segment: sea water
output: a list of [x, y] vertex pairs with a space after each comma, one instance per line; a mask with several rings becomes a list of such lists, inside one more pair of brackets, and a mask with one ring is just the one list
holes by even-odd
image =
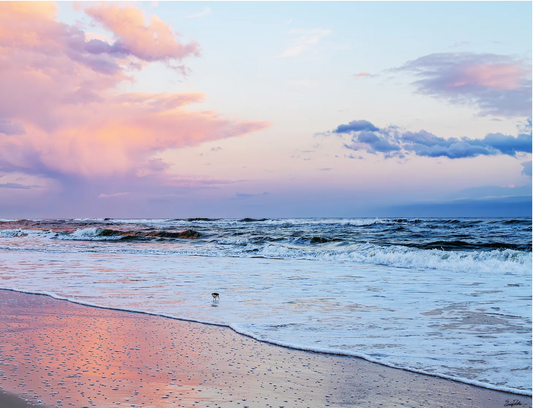
[[[85, 219], [81, 220], [0, 220], [0, 288], [45, 294], [86, 304], [148, 313], [227, 326], [242, 334], [287, 347], [361, 357], [377, 363], [497, 389], [531, 395], [531, 219], [192, 219], [186, 220]], [[220, 292], [220, 301], [213, 302], [211, 292]]]

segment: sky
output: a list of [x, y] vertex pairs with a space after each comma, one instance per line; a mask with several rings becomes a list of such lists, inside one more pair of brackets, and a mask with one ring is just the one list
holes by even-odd
[[497, 216], [531, 215], [532, 146], [531, 125], [532, 2], [168, 2], [0, 2], [0, 218], [156, 217], [161, 218], [218, 217]]

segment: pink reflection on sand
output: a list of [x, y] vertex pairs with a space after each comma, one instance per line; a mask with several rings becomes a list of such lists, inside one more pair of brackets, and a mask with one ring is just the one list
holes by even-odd
[[3, 361], [0, 365], [2, 385], [7, 391], [22, 395], [35, 402], [40, 401], [52, 406], [94, 406], [101, 407], [124, 403], [136, 405], [164, 406], [164, 399], [175, 404], [181, 401], [205, 401], [209, 396], [203, 396], [198, 388], [203, 380], [188, 372], [197, 364], [206, 364], [200, 348], [189, 347], [188, 334], [177, 331], [172, 321], [164, 319], [154, 319], [148, 316], [119, 313], [103, 309], [81, 308], [74, 313], [70, 310], [73, 306], [65, 302], [55, 302], [46, 297], [14, 294], [15, 297], [23, 297], [25, 313], [21, 314], [20, 307], [1, 306], [4, 317], [0, 325]]

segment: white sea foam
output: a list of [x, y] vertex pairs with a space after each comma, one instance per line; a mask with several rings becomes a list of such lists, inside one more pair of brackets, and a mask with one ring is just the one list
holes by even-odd
[[37, 237], [49, 239], [54, 238], [57, 234], [52, 231], [48, 230], [35, 230], [23, 229], [20, 228], [16, 229], [8, 229], [0, 230], [0, 238], [30, 237], [37, 238]]
[[121, 236], [110, 236], [102, 235], [103, 229], [91, 227], [92, 228], [88, 228], [78, 229], [72, 233], [61, 234], [57, 234], [55, 238], [63, 240], [69, 240], [92, 241], [96, 240], [101, 241], [112, 241], [121, 239]]
[[396, 221], [388, 219], [372, 218], [344, 219], [346, 218], [318, 218], [314, 219], [269, 219], [257, 222], [260, 224], [263, 223], [269, 225], [295, 225], [299, 226], [312, 225], [325, 225], [356, 226], [365, 226], [379, 224], [385, 224], [396, 223]]
[[[490, 273], [479, 270], [425, 270], [336, 262], [215, 257], [209, 258], [185, 256], [171, 253], [104, 253], [99, 251], [106, 243], [93, 243], [92, 252], [64, 251], [65, 241], [48, 240], [50, 251], [0, 251], [0, 271], [2, 287], [30, 292], [45, 293], [83, 303], [126, 310], [132, 310], [228, 326], [241, 333], [276, 344], [310, 350], [358, 356], [387, 365], [463, 381], [491, 388], [531, 394], [530, 348], [531, 330], [531, 274], [498, 268]], [[221, 293], [220, 302], [214, 308], [209, 294], [214, 291]], [[74, 247], [81, 242], [70, 242]], [[61, 252], [51, 252], [63, 248]]]
[[352, 262], [408, 268], [425, 269], [438, 269], [456, 271], [478, 271], [487, 273], [504, 270], [527, 273], [531, 271], [532, 263], [531, 253], [511, 250], [475, 251], [465, 251], [423, 250], [398, 246], [383, 247], [371, 244], [363, 245], [351, 245], [340, 250], [293, 248], [282, 245], [269, 244], [257, 253], [267, 257], [289, 259], [302, 259], [341, 262]]

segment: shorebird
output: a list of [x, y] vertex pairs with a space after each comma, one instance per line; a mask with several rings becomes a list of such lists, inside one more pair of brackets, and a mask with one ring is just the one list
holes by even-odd
[[219, 293], [212, 293], [213, 301], [214, 302], [218, 300], [219, 300]]

